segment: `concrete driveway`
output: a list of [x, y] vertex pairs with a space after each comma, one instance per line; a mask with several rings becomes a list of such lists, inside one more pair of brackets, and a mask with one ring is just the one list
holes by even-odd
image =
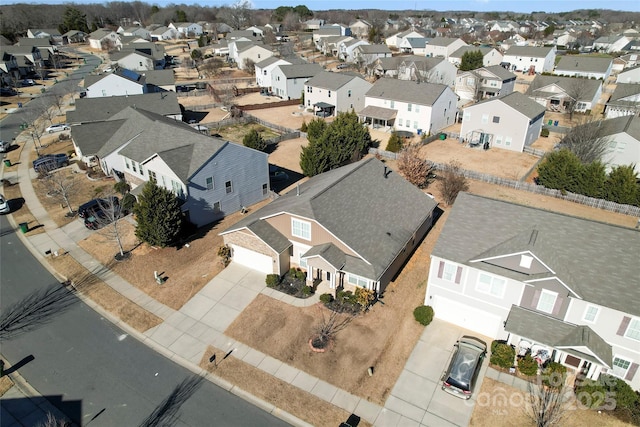
[[[463, 335], [473, 335], [485, 341], [489, 347], [491, 341], [487, 338], [474, 334], [469, 331], [435, 318], [430, 325], [426, 327], [407, 362], [385, 405], [384, 409], [375, 423], [376, 426], [468, 426], [475, 404], [476, 394], [468, 401], [451, 395], [441, 390], [441, 378], [453, 351], [455, 342]], [[485, 358], [475, 390], [480, 389], [488, 364], [488, 358]]]

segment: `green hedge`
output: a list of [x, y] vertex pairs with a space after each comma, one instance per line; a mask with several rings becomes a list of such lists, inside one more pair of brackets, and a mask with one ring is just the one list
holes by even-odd
[[419, 306], [414, 309], [413, 314], [416, 321], [418, 321], [421, 325], [426, 326], [430, 324], [433, 319], [434, 315], [434, 311], [432, 306]]
[[566, 378], [566, 374], [567, 368], [563, 365], [559, 363], [555, 362], [549, 362], [542, 371], [543, 379], [543, 383], [547, 386], [551, 387], [558, 388], [565, 384]]
[[515, 353], [515, 349], [510, 345], [503, 342], [498, 341], [494, 341], [491, 345], [492, 353], [490, 359], [490, 363], [497, 366], [507, 369], [512, 367], [514, 363]]
[[334, 298], [333, 297], [331, 294], [327, 293], [320, 295], [319, 299], [323, 304], [327, 304], [332, 302]]
[[538, 369], [538, 365], [537, 361], [532, 358], [530, 354], [526, 354], [526, 355], [518, 360], [518, 368], [521, 373], [527, 376], [532, 376], [536, 375]]
[[276, 286], [280, 283], [280, 276], [277, 274], [268, 274], [265, 280], [267, 287], [272, 288]]

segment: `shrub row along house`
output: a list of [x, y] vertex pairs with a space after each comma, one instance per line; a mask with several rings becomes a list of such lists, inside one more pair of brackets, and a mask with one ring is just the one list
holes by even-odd
[[433, 306], [437, 317], [491, 338], [505, 340], [517, 347], [526, 348], [536, 345], [541, 351], [538, 357], [551, 359], [596, 380], [601, 373], [609, 373], [625, 380], [635, 389], [640, 389], [640, 375], [637, 371], [640, 362], [640, 236], [637, 230], [611, 225], [468, 194], [460, 193], [432, 253], [425, 304]]
[[315, 176], [259, 210], [250, 214], [222, 233], [225, 244], [230, 247], [233, 261], [264, 273], [282, 275], [292, 267], [299, 267], [307, 271], [307, 281], [317, 284], [322, 281], [333, 293], [339, 288], [350, 290], [361, 287], [381, 294], [432, 226], [436, 204], [434, 200], [374, 158], [368, 158]]

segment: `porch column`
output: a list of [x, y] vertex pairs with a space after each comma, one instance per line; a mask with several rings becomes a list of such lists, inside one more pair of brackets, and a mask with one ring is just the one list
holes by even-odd
[[560, 351], [558, 349], [555, 353], [554, 358], [554, 362], [559, 363], [560, 363], [560, 359], [562, 354], [564, 354]]
[[598, 365], [599, 364], [592, 363], [591, 367], [588, 372], [587, 375], [588, 378], [594, 380], [594, 381], [598, 379], [602, 371], [602, 366]]

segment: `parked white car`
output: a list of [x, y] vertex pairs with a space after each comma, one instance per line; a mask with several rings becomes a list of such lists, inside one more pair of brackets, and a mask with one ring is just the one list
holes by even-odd
[[0, 194], [0, 213], [2, 214], [9, 213], [10, 211], [10, 207], [8, 202], [4, 197], [4, 196]]
[[67, 124], [62, 123], [60, 124], [53, 124], [45, 129], [46, 132], [51, 133], [67, 130], [71, 129], [70, 128]]
[[10, 141], [6, 141], [0, 140], [0, 152], [7, 152], [7, 151], [11, 145], [12, 145]]

